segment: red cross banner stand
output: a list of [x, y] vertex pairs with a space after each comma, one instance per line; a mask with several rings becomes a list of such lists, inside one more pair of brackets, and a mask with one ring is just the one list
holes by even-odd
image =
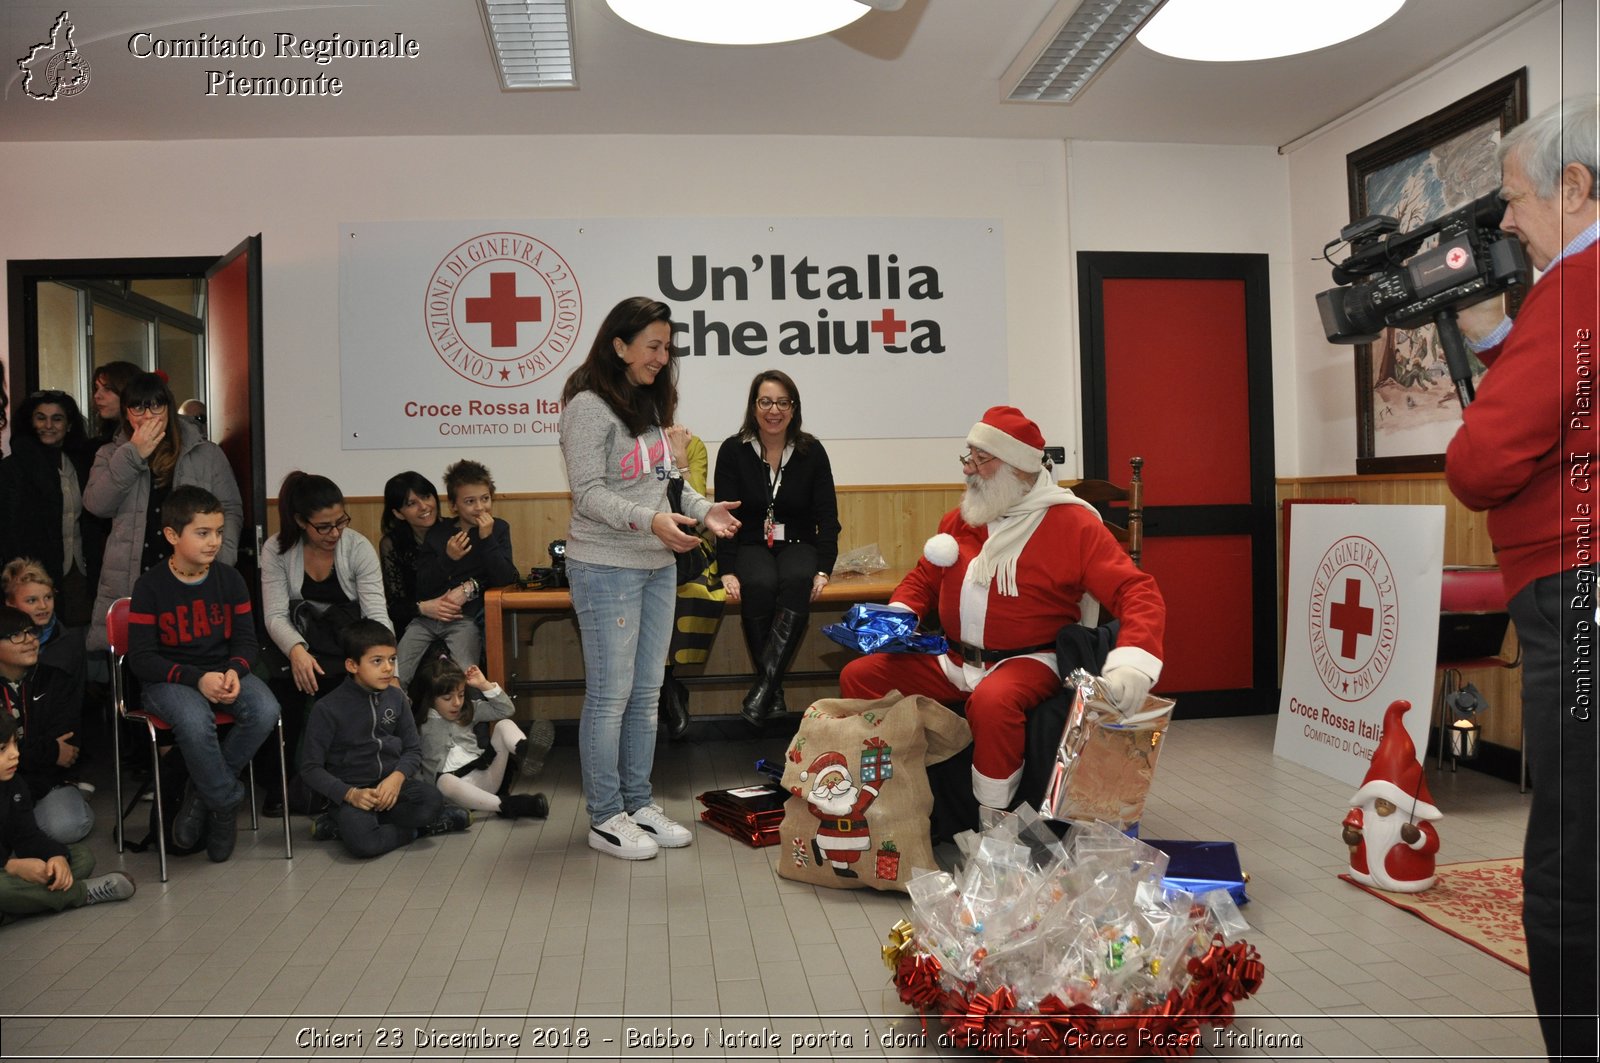
[[[1360, 786], [1380, 739], [1385, 708], [1397, 698], [1424, 705], [1431, 703], [1436, 655], [1443, 560], [1444, 507], [1361, 505], [1339, 507], [1324, 520], [1292, 525], [1283, 682], [1274, 753], [1354, 786]], [[1412, 712], [1404, 720], [1416, 750], [1427, 748], [1428, 714]]]

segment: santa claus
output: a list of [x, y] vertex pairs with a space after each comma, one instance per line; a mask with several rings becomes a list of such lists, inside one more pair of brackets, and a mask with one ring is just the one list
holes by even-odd
[[879, 794], [879, 790], [871, 785], [855, 786], [844, 754], [830, 751], [815, 758], [809, 768], [800, 773], [800, 780], [811, 784], [809, 793], [804, 795], [811, 813], [819, 819], [819, 825], [813, 844], [813, 852], [818, 864], [831, 863], [837, 876], [853, 878], [859, 877], [851, 867], [871, 846], [869, 825], [864, 817], [867, 810]]
[[1055, 647], [1058, 631], [1073, 622], [1093, 623], [1101, 602], [1122, 622], [1117, 643], [1100, 670], [1113, 705], [1124, 714], [1137, 711], [1160, 674], [1166, 608], [1153, 578], [1135, 566], [1090, 505], [1055, 483], [1044, 460], [1044, 438], [1035, 424], [1014, 407], [991, 407], [969, 433], [962, 463], [967, 487], [959, 508], [945, 515], [918, 564], [897, 587], [890, 604], [926, 617], [936, 613], [951, 646], [939, 657], [911, 654], [870, 655], [851, 662], [841, 673], [841, 696], [877, 699], [892, 690], [963, 702], [973, 734], [972, 790], [980, 804], [1005, 809], [1012, 803], [1022, 776], [1026, 713], [1062, 687]]
[[1342, 839], [1350, 849], [1350, 877], [1363, 884], [1395, 892], [1422, 892], [1435, 883], [1435, 855], [1439, 848], [1439, 837], [1430, 822], [1443, 816], [1433, 803], [1412, 740], [1401, 719], [1411, 706], [1408, 701], [1397, 700], [1387, 708], [1379, 745], [1362, 785], [1352, 799], [1353, 807], [1343, 821]]

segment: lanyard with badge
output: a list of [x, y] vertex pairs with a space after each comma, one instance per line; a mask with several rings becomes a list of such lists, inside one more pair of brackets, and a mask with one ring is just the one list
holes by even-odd
[[783, 474], [792, 451], [786, 445], [777, 469], [772, 471], [763, 447], [761, 456], [769, 487], [763, 531], [766, 546], [770, 548], [777, 542], [785, 541], [785, 527], [783, 523], [776, 522], [774, 513], [776, 497], [780, 488]]

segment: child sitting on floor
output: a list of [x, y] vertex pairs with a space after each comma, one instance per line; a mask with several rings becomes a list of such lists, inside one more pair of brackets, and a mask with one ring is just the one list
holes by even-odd
[[[548, 740], [535, 747], [511, 719], [514, 705], [499, 685], [489, 681], [475, 664], [463, 671], [454, 659], [441, 655], [424, 663], [417, 671], [410, 688], [412, 704], [418, 712], [427, 712], [420, 728], [424, 771], [435, 779], [438, 790], [451, 805], [478, 811], [491, 811], [506, 819], [548, 816], [548, 801], [544, 793], [509, 794], [513, 775], [529, 776], [537, 769], [550, 745]], [[483, 748], [475, 724], [489, 725], [489, 749]], [[549, 731], [548, 721], [534, 721]], [[507, 770], [514, 759], [516, 772]], [[468, 686], [476, 695], [467, 697]]]
[[16, 778], [20, 758], [17, 723], [9, 713], [0, 713], [0, 868], [0, 923], [13, 917], [130, 898], [135, 892], [135, 882], [121, 871], [90, 878], [95, 859], [87, 846], [80, 843], [66, 845], [49, 839], [34, 820], [28, 786]]
[[335, 803], [335, 810], [318, 818], [312, 835], [319, 840], [338, 837], [351, 855], [362, 858], [375, 857], [412, 842], [417, 836], [466, 830], [471, 814], [460, 808], [444, 808], [440, 790], [415, 778], [422, 766], [422, 750], [411, 708], [395, 681], [396, 638], [385, 625], [372, 619], [353, 621], [343, 632], [348, 679], [314, 705], [303, 740], [299, 772], [306, 785]]

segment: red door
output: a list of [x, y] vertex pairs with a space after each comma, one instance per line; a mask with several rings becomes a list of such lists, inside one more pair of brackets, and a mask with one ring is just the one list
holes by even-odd
[[240, 489], [245, 512], [237, 565], [251, 573], [256, 568], [258, 547], [265, 539], [266, 508], [265, 504], [262, 339], [260, 262], [260, 237], [257, 233], [214, 262], [206, 271], [205, 306], [209, 436], [226, 454]]
[[1168, 623], [1159, 693], [1177, 698], [1182, 715], [1231, 715], [1274, 711], [1276, 703], [1271, 381], [1265, 255], [1081, 253], [1080, 302], [1083, 319], [1085, 463], [1086, 475], [1124, 482], [1130, 456], [1144, 457], [1145, 505], [1144, 568], [1156, 577], [1168, 606]]

